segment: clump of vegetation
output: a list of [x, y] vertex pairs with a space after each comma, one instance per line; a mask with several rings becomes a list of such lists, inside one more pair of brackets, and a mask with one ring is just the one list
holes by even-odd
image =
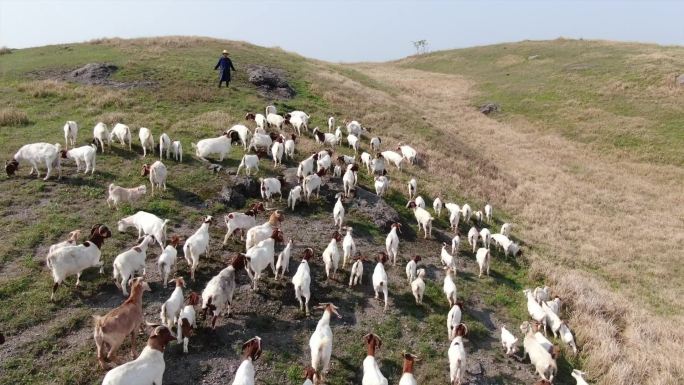
[[7, 47], [3, 46], [4, 47], [0, 47], [0, 55], [3, 55], [12, 53], [12, 49], [11, 49]]
[[23, 111], [12, 107], [0, 109], [0, 126], [19, 126], [28, 125], [29, 121], [27, 114]]

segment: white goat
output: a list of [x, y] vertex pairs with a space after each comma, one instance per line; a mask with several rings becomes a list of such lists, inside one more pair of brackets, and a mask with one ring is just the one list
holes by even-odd
[[81, 166], [82, 162], [85, 163], [85, 169], [84, 173], [87, 174], [89, 170], [93, 176], [95, 170], [97, 146], [94, 144], [89, 145], [83, 146], [71, 149], [66, 152], [66, 157], [75, 161], [77, 166], [77, 172], [81, 171]]
[[169, 244], [165, 247], [163, 251], [158, 258], [157, 262], [159, 274], [164, 285], [164, 286], [168, 285], [168, 279], [172, 267], [175, 268], [177, 260], [177, 248], [180, 243], [180, 238], [174, 234]]
[[332, 116], [331, 115], [328, 119], [328, 132], [331, 132], [335, 126], [335, 118]]
[[314, 168], [317, 163], [319, 155], [315, 153], [310, 156], [299, 163], [299, 164], [296, 176], [301, 178], [305, 177], [315, 172]]
[[278, 195], [279, 202], [282, 198], [281, 185], [281, 181], [276, 178], [259, 178], [260, 183], [261, 185], [260, 189], [262, 198], [271, 201], [274, 195]]
[[132, 148], [131, 132], [129, 126], [125, 125], [121, 123], [116, 123], [112, 129], [110, 133], [109, 142], [113, 141], [115, 137], [121, 144], [121, 145], [125, 147], [127, 141], [128, 142], [129, 152]]
[[389, 188], [390, 180], [385, 176], [374, 177], [375, 182], [375, 186], [376, 194], [381, 197], [383, 197], [387, 192]]
[[443, 290], [449, 303], [450, 307], [457, 303], [457, 289], [455, 283], [453, 279], [453, 270], [447, 266], [445, 269], [445, 275], [443, 287]]
[[350, 134], [347, 137], [347, 141], [350, 148], [354, 149], [354, 152], [357, 153], [360, 147], [360, 142], [359, 138], [356, 135]]
[[328, 373], [332, 350], [333, 340], [333, 334], [330, 325], [330, 320], [333, 313], [341, 318], [335, 305], [328, 303], [323, 306], [324, 312], [309, 340], [309, 345], [311, 353], [311, 367], [315, 370], [318, 377], [316, 383], [322, 383], [322, 374]]
[[18, 170], [21, 163], [29, 163], [32, 167], [28, 175], [33, 175], [34, 169], [40, 179], [40, 170], [38, 166], [41, 162], [46, 165], [47, 172], [44, 180], [48, 180], [54, 168], [58, 170], [58, 179], [61, 179], [61, 165], [60, 158], [62, 154], [61, 144], [57, 143], [53, 145], [48, 143], [35, 143], [22, 146], [15, 154], [12, 160], [5, 163], [5, 169], [8, 176], [12, 176]]
[[143, 155], [145, 158], [147, 149], [149, 148], [153, 155], [154, 153], [154, 140], [152, 132], [146, 127], [141, 127], [139, 130], [139, 137], [142, 149], [143, 149]]
[[377, 263], [374, 270], [372, 277], [372, 281], [375, 294], [375, 299], [379, 299], [379, 291], [383, 291], [384, 301], [384, 310], [386, 311], [388, 308], [388, 277], [384, 267], [384, 265], [388, 260], [387, 254], [382, 251], [377, 259]]
[[440, 255], [440, 260], [442, 264], [446, 267], [456, 270], [457, 266], [456, 265], [456, 256], [453, 254], [449, 254], [446, 249], [447, 245], [446, 243], [443, 243]]
[[362, 385], [388, 385], [388, 382], [380, 370], [375, 358], [376, 350], [380, 348], [382, 344], [381, 338], [371, 332], [363, 337], [367, 347], [367, 355], [363, 362], [363, 370]]
[[433, 209], [435, 212], [435, 213], [439, 218], [441, 216], [441, 212], [444, 206], [442, 201], [440, 197], [436, 197], [434, 201], [433, 202]]
[[531, 363], [534, 365], [537, 372], [542, 379], [552, 382], [557, 369], [556, 361], [552, 356], [550, 352], [539, 343], [534, 336], [533, 328], [529, 327], [523, 341], [525, 355], [529, 355]]
[[282, 161], [284, 150], [284, 145], [282, 141], [282, 138], [278, 138], [277, 140], [273, 142], [271, 149], [272, 158], [274, 162], [274, 166], [282, 165]]
[[132, 188], [127, 188], [121, 187], [112, 183], [109, 185], [108, 192], [107, 203], [110, 208], [114, 205], [114, 208], [118, 209], [119, 203], [124, 202], [133, 202], [139, 199], [146, 194], [146, 186], [142, 185]]
[[383, 157], [391, 162], [395, 165], [397, 169], [401, 170], [401, 166], [402, 162], [404, 159], [401, 155], [393, 151], [383, 151], [381, 154]]
[[451, 244], [451, 251], [452, 255], [456, 256], [458, 252], [460, 244], [460, 237], [457, 233], [452, 239]]
[[[268, 127], [275, 127], [279, 129], [279, 130], [283, 130], [282, 129], [286, 119], [282, 116], [274, 113], [270, 113], [266, 115], [266, 120]], [[300, 133], [297, 135], [301, 135]]]
[[135, 227], [138, 231], [138, 239], [142, 238], [143, 234], [153, 236], [159, 245], [164, 249], [166, 236], [166, 226], [169, 219], [163, 220], [155, 215], [143, 211], [139, 211], [135, 214], [124, 218], [118, 221], [118, 230], [121, 232], [125, 231], [127, 227]]
[[258, 155], [245, 154], [242, 158], [241, 163], [240, 163], [236, 172], [238, 176], [241, 169], [245, 168], [245, 175], [250, 176], [253, 170], [258, 173], [259, 169], [259, 159]]
[[351, 193], [356, 187], [358, 181], [357, 174], [358, 167], [354, 164], [348, 165], [345, 173], [343, 176], [343, 185], [344, 193], [345, 197], [351, 197]]
[[142, 176], [148, 176], [151, 184], [151, 194], [154, 195], [154, 189], [156, 185], [158, 189], [166, 190], [166, 181], [168, 173], [165, 165], [160, 161], [156, 161], [150, 166], [144, 163], [142, 171]]
[[48, 252], [48, 256], [52, 254], [55, 251], [64, 247], [77, 245], [76, 244], [81, 235], [81, 230], [75, 230], [71, 232], [70, 232], [67, 240], [51, 245]]
[[253, 114], [255, 113], [249, 113], [245, 115], [245, 120], [251, 120], [255, 121], [256, 125], [256, 127], [261, 129], [263, 130], [265, 129], [267, 124], [265, 115], [259, 113]]
[[180, 141], [173, 141], [171, 145], [172, 151], [173, 151], [174, 159], [175, 160], [179, 162], [182, 162], [183, 154], [183, 149], [182, 145]]
[[72, 147], [76, 144], [78, 130], [78, 124], [74, 121], [67, 121], [63, 127], [65, 142], [65, 149], [68, 149], [70, 143]]
[[256, 245], [248, 250], [245, 254], [247, 258], [247, 272], [253, 282], [253, 290], [257, 290], [257, 285], [263, 271], [269, 266], [270, 266], [275, 276], [276, 270], [274, 265], [275, 251], [275, 242], [282, 242], [283, 238], [282, 231], [276, 228], [272, 233], [271, 237], [261, 241]]
[[319, 197], [320, 189], [322, 182], [321, 176], [324, 175], [324, 171], [319, 171], [319, 173], [306, 176], [303, 181], [302, 185], [307, 203], [309, 203], [314, 191], [316, 191], [316, 197]]
[[230, 315], [233, 297], [236, 285], [235, 278], [237, 271], [245, 268], [246, 260], [244, 254], [238, 254], [231, 262], [230, 266], [226, 267], [217, 275], [213, 277], [207, 284], [201, 295], [202, 297], [202, 310], [205, 316], [210, 310], [212, 314], [211, 328], [215, 329], [217, 318], [223, 311], [227, 307], [226, 315]]
[[415, 149], [408, 145], [405, 145], [399, 144], [396, 150], [401, 151], [403, 158], [407, 160], [410, 164], [415, 164], [417, 153]]
[[176, 286], [169, 299], [161, 306], [160, 315], [161, 322], [167, 325], [171, 329], [177, 322], [179, 313], [182, 309], [184, 296], [183, 295], [183, 289], [185, 286], [185, 280], [181, 277], [175, 278]]
[[[146, 268], [145, 263], [147, 249], [149, 244], [154, 242], [154, 237], [147, 235], [140, 244], [120, 254], [114, 259], [113, 266], [113, 278], [116, 285], [122, 292], [124, 296], [128, 296], [127, 288], [129, 279], [133, 277], [136, 272], [142, 270], [144, 277]], [[118, 280], [121, 280], [120, 284]]]
[[292, 133], [291, 139], [286, 140], [284, 143], [284, 150], [285, 156], [289, 159], [293, 159], [294, 157], [295, 150], [296, 144], [296, 135]]
[[416, 196], [417, 192], [417, 182], [415, 178], [412, 178], [408, 183], [408, 199], [411, 200]]
[[491, 233], [488, 228], [483, 228], [480, 232], [480, 236], [483, 246], [488, 249], [490, 248], [491, 240]]
[[446, 203], [445, 206], [449, 213], [449, 220], [452, 231], [457, 232], [458, 232], [458, 227], [460, 216], [460, 208], [457, 204], [453, 203]]
[[292, 211], [294, 211], [296, 206], [296, 204], [302, 197], [302, 187], [298, 185], [291, 189], [288, 196], [287, 205], [289, 207], [291, 207]]
[[66, 246], [53, 251], [47, 256], [46, 265], [52, 272], [54, 283], [52, 290], [51, 300], [54, 300], [55, 293], [59, 285], [70, 275], [76, 274], [77, 277], [76, 286], [80, 286], [80, 278], [82, 271], [90, 267], [100, 267], [100, 273], [103, 274], [103, 264], [100, 260], [101, 252], [101, 248], [105, 239], [111, 237], [111, 232], [105, 225], [97, 224], [92, 227], [89, 240], [80, 245]]
[[467, 333], [467, 327], [461, 323], [456, 328], [455, 337], [451, 343], [448, 351], [448, 355], [450, 366], [450, 384], [455, 385], [461, 385], [461, 384], [466, 373], [466, 354], [463, 343], [463, 338]]
[[187, 239], [183, 247], [184, 257], [189, 266], [191, 266], [191, 278], [193, 282], [195, 279], [195, 272], [198, 266], [200, 255], [206, 253], [209, 257], [209, 227], [213, 220], [213, 216], [206, 216], [204, 219], [202, 224], [198, 230], [191, 236]]
[[453, 340], [456, 336], [456, 332], [457, 326], [461, 324], [463, 313], [463, 307], [464, 305], [462, 301], [458, 301], [451, 307], [447, 315], [447, 326], [448, 340]]
[[479, 232], [476, 227], [472, 226], [470, 230], [469, 230], [467, 239], [469, 244], [472, 248], [472, 252], [475, 253], [477, 248], [477, 244], [479, 236]]
[[350, 274], [349, 287], [355, 286], [356, 285], [362, 283], [363, 272], [364, 270], [363, 263], [366, 259], [362, 256], [358, 255], [353, 258], [354, 262], [352, 265]]
[[386, 238], [386, 250], [387, 254], [393, 261], [393, 265], [396, 265], [396, 260], [398, 255], [399, 243], [399, 238], [397, 232], [401, 233], [401, 223], [395, 223], [391, 225], [391, 229]]
[[478, 248], [476, 255], [476, 260], [478, 264], [479, 268], [479, 274], [478, 278], [481, 278], [483, 271], [486, 271], [487, 276], [489, 276], [490, 264], [491, 258], [491, 254], [488, 248]]
[[510, 356], [516, 352], [518, 348], [517, 347], [518, 338], [513, 335], [506, 327], [502, 325], [501, 328], [501, 342], [502, 346], [506, 351], [505, 355]]
[[425, 269], [422, 268], [417, 270], [417, 275], [416, 279], [411, 282], [411, 289], [417, 304], [423, 304], [423, 298], [425, 290], [425, 284], [424, 280], [426, 273]]
[[164, 152], [165, 154], [167, 159], [170, 159], [170, 154], [172, 142], [170, 138], [167, 133], [162, 133], [159, 138], [159, 150], [160, 160], [164, 159], [163, 158]]
[[276, 263], [276, 268], [275, 279], [278, 280], [278, 272], [282, 273], [281, 274], [281, 278], [284, 277], [285, 272], [289, 272], [289, 260], [290, 260], [293, 241], [290, 239], [286, 245], [286, 246], [278, 255]]
[[341, 242], [341, 236], [336, 230], [332, 236], [332, 237], [325, 250], [323, 251], [322, 256], [325, 266], [326, 277], [329, 279], [332, 271], [332, 278], [335, 279], [340, 260], [340, 252], [336, 242]]
[[235, 378], [232, 383], [232, 385], [255, 385], [255, 371], [253, 361], [259, 358], [262, 352], [261, 345], [261, 338], [257, 336], [244, 343], [242, 348], [243, 356], [243, 360], [235, 374]]
[[125, 363], [108, 371], [103, 380], [102, 385], [140, 385], [157, 384], [161, 385], [165, 368], [165, 363], [163, 354], [165, 347], [168, 343], [176, 338], [166, 326], [157, 326], [149, 338], [146, 346], [135, 360]]
[[[294, 286], [295, 295], [300, 305], [300, 310], [304, 311], [307, 316], [309, 315], [310, 285], [311, 281], [310, 268], [308, 263], [309, 259], [313, 258], [313, 249], [307, 248], [295, 274], [292, 278], [292, 282]], [[306, 300], [302, 302], [302, 296]]]
[[505, 223], [501, 226], [500, 233], [501, 234], [502, 234], [506, 236], [506, 237], [510, 237], [512, 225], [509, 223]]
[[199, 297], [196, 292], [191, 292], [187, 302], [178, 315], [177, 328], [177, 343], [183, 343], [183, 352], [188, 353], [189, 336], [191, 335], [192, 330], [197, 328], [196, 321], [196, 314], [195, 307], [199, 302]]
[[486, 220], [489, 224], [492, 220], [493, 213], [493, 209], [491, 205], [490, 204], [486, 204], [484, 207], [484, 212], [486, 219]]
[[346, 233], [342, 243], [343, 256], [343, 260], [342, 267], [344, 269], [349, 261], [351, 263], [352, 256], [356, 254], [356, 246], [352, 234], [353, 229], [350, 227], [346, 227]]
[[544, 333], [546, 334], [546, 313], [539, 304], [534, 297], [530, 289], [524, 289], [523, 292], [527, 299], [527, 306], [528, 312], [532, 319], [542, 324], [544, 329]]
[[98, 122], [95, 126], [93, 130], [93, 143], [99, 143], [100, 148], [102, 149], [102, 153], [104, 153], [104, 146], [105, 140], [111, 149], [111, 141], [109, 132], [106, 124], [102, 122]]
[[464, 222], [467, 224], [471, 220], [472, 214], [472, 210], [469, 204], [467, 203], [466, 203], [461, 207], [461, 211], [463, 218]]
[[372, 151], [380, 151], [381, 141], [382, 140], [378, 137], [372, 137], [370, 141], [370, 146]]
[[230, 136], [227, 132], [222, 135], [214, 138], [203, 139], [195, 143], [191, 143], [191, 147], [197, 151], [195, 153], [201, 160], [208, 161], [205, 157], [214, 154], [219, 154], [219, 162], [223, 161], [224, 157], [230, 153], [231, 147], [231, 141]]
[[412, 209], [418, 224], [418, 234], [422, 228], [425, 239], [431, 238], [432, 222], [434, 219], [429, 213], [428, 211], [421, 207], [418, 207], [415, 201], [409, 201], [406, 207]]
[[574, 356], [578, 351], [571, 329], [567, 325], [564, 321], [562, 321], [559, 330], [560, 337], [562, 342], [563, 342], [572, 348]]
[[238, 124], [233, 126], [227, 132], [231, 138], [231, 142], [234, 143], [239, 140], [242, 144], [244, 150], [246, 150], [250, 139], [252, 135], [251, 131], [246, 126]]
[[405, 270], [406, 275], [408, 283], [410, 284], [412, 282], [416, 279], [417, 271], [417, 263], [421, 261], [421, 259], [422, 259], [420, 255], [414, 255], [407, 264]]

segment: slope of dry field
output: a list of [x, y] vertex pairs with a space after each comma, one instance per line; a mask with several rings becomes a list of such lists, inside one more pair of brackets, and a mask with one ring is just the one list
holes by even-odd
[[[675, 384], [684, 381], [684, 362], [679, 354], [684, 333], [674, 326], [683, 322], [682, 267], [684, 172], [680, 166], [639, 160], [602, 150], [603, 145], [573, 140], [550, 122], [533, 122], [523, 114], [509, 113], [501, 123], [480, 114], [472, 105], [474, 100], [482, 99], [484, 92], [472, 77], [416, 70], [405, 67], [421, 67], [421, 58], [404, 60], [400, 65], [359, 65], [355, 68], [375, 81], [395, 88], [397, 97], [421, 112], [426, 121], [449, 137], [463, 142], [493, 164], [504, 176], [506, 187], [490, 189], [493, 204], [509, 210], [520, 223], [516, 228], [531, 245], [532, 272], [551, 278], [554, 288], [573, 308], [571, 321], [583, 346], [584, 369], [602, 384]], [[467, 194], [479, 193], [482, 188], [471, 180], [460, 180], [455, 188]], [[468, 161], [456, 156], [455, 168], [468, 167]], [[446, 63], [438, 72], [453, 72]], [[600, 139], [600, 123], [596, 122], [594, 127]], [[514, 45], [507, 53], [516, 53]]]

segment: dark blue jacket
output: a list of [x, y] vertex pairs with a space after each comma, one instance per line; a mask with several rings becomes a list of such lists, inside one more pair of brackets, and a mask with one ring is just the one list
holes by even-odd
[[216, 65], [214, 69], [219, 69], [220, 81], [231, 81], [231, 75], [230, 70], [236, 71], [234, 67], [231, 60], [227, 57], [221, 57]]

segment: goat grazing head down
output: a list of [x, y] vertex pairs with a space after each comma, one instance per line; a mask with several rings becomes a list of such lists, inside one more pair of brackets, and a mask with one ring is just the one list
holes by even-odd
[[19, 168], [19, 164], [17, 160], [15, 159], [11, 159], [13, 160], [7, 161], [5, 163], [5, 170], [8, 176], [13, 176], [15, 173]]
[[244, 359], [251, 358], [252, 362], [256, 360], [260, 357], [262, 353], [261, 338], [257, 336], [243, 343], [242, 350]]
[[314, 381], [314, 377], [316, 373], [316, 371], [314, 368], [310, 367], [306, 367], [304, 370], [304, 380], [309, 380], [312, 382]]
[[231, 260], [230, 264], [236, 272], [237, 271], [244, 268], [246, 265], [246, 258], [245, 254], [239, 253]]
[[467, 335], [468, 334], [468, 330], [466, 325], [464, 323], [460, 323], [455, 329], [455, 335], [458, 337], [462, 337]]
[[255, 120], [256, 117], [254, 113], [247, 113], [245, 116], [245, 120]]
[[191, 291], [186, 302], [187, 305], [195, 306], [199, 304], [201, 301], [201, 297], [197, 293], [193, 291], [192, 293]]
[[150, 170], [150, 166], [147, 164], [142, 165], [141, 176], [145, 176], [149, 175]]

